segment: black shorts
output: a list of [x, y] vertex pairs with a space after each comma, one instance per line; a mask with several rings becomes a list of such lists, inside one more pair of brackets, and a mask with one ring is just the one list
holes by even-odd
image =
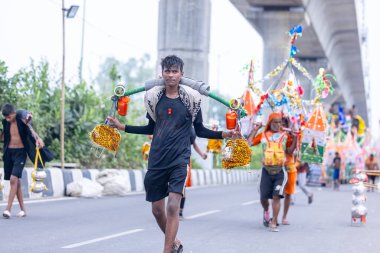
[[182, 164], [168, 169], [156, 170], [148, 170], [145, 177], [144, 182], [146, 193], [146, 200], [150, 202], [158, 201], [168, 196], [170, 192], [178, 193], [183, 195], [187, 176], [187, 164]]
[[5, 152], [3, 157], [4, 165], [4, 180], [10, 180], [11, 175], [15, 176], [16, 177], [21, 178], [23, 169], [25, 165], [27, 156], [27, 154], [24, 148], [7, 148]]
[[286, 185], [287, 181], [287, 173], [286, 173], [284, 168], [278, 173], [274, 175], [270, 175], [265, 168], [262, 168], [260, 187], [260, 198], [263, 199], [272, 199], [274, 195], [275, 196], [280, 196], [278, 197], [283, 198], [284, 193], [284, 189]]

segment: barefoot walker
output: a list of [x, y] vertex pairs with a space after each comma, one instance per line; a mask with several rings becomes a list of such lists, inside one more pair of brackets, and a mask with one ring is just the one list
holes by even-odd
[[[20, 178], [21, 178], [27, 155], [34, 163], [36, 155], [36, 148], [43, 148], [44, 144], [42, 140], [32, 128], [30, 125], [32, 116], [31, 113], [25, 110], [17, 110], [10, 104], [5, 104], [2, 108], [2, 114], [4, 118], [2, 122], [4, 131], [1, 135], [1, 138], [4, 142], [4, 155], [3, 159], [4, 163], [4, 180], [10, 180], [10, 190], [7, 207], [3, 213], [3, 218], [11, 218], [11, 206], [16, 195], [20, 206], [20, 211], [17, 216], [22, 217], [26, 217], [26, 212], [24, 204]], [[46, 148], [43, 152], [41, 149], [42, 161], [44, 162], [53, 160], [52, 154]]]
[[[160, 228], [165, 235], [164, 253], [178, 252], [182, 252], [183, 248], [180, 241], [176, 237], [179, 225], [179, 211], [181, 199], [183, 195], [187, 173], [187, 166], [189, 162], [191, 152], [190, 145], [190, 138], [191, 128], [193, 124], [197, 136], [212, 139], [220, 139], [230, 137], [231, 133], [216, 131], [212, 131], [204, 127], [202, 122], [201, 103], [201, 97], [200, 93], [186, 86], [180, 85], [180, 81], [183, 75], [183, 61], [176, 56], [166, 56], [161, 63], [164, 85], [154, 87], [147, 91], [144, 98], [149, 122], [147, 126], [135, 126], [123, 125], [116, 119], [112, 117], [107, 118], [120, 130], [123, 130], [128, 133], [143, 134], [153, 134], [153, 138], [149, 155], [148, 166], [148, 171], [144, 180], [147, 201], [152, 202], [152, 212]], [[165, 199], [168, 195], [168, 200], [165, 213]]]

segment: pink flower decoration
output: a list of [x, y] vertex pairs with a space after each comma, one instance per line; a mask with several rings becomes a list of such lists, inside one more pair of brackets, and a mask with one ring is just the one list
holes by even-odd
[[326, 98], [328, 96], [329, 90], [328, 88], [324, 88], [321, 95], [322, 98]]
[[300, 96], [303, 96], [304, 92], [304, 89], [300, 86], [298, 86], [298, 92]]

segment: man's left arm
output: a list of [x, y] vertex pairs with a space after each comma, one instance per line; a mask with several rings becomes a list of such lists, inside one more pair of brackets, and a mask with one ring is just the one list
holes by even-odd
[[29, 123], [28, 125], [27, 125], [30, 131], [33, 138], [35, 139], [36, 143], [35, 143], [37, 147], [42, 148], [46, 145], [44, 143], [43, 141], [32, 127]]
[[289, 154], [293, 154], [296, 147], [297, 141], [297, 135], [296, 135], [292, 133], [290, 133], [289, 135], [288, 133], [288, 138], [286, 152]]
[[232, 132], [216, 131], [211, 130], [204, 127], [203, 122], [201, 110], [199, 110], [197, 115], [196, 118], [193, 123], [196, 134], [198, 137], [210, 139], [220, 139], [231, 138], [232, 136]]
[[20, 117], [21, 121], [25, 124], [30, 131], [30, 133], [35, 140], [36, 141], [35, 145], [40, 148], [44, 147], [44, 143], [43, 141], [35, 131], [32, 126], [31, 123], [32, 123], [32, 119], [33, 117], [31, 112], [27, 110], [22, 109], [17, 111], [18, 117]]
[[195, 141], [192, 143], [192, 144], [194, 148], [194, 149], [204, 160], [207, 159], [207, 153], [203, 153], [200, 148]]

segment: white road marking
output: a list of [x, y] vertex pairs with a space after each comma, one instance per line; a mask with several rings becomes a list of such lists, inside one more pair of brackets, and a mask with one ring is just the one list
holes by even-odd
[[135, 230], [131, 230], [107, 236], [81, 242], [61, 247], [67, 249], [79, 247], [85, 245], [94, 243], [114, 238], [132, 234], [144, 231], [144, 229], [133, 229]]
[[194, 219], [196, 218], [205, 216], [220, 212], [222, 211], [220, 210], [211, 210], [213, 211], [209, 211], [201, 213], [186, 217], [186, 219]]
[[[77, 199], [76, 197], [72, 197], [68, 198], [69, 197], [64, 197], [62, 198], [58, 198], [44, 199], [34, 200], [30, 200], [24, 201], [26, 205], [27, 204], [42, 203], [48, 202], [51, 202], [64, 201]], [[5, 206], [8, 204], [6, 203], [0, 203], [0, 206]], [[18, 204], [18, 201], [16, 200], [15, 199], [14, 204]]]
[[255, 204], [261, 202], [258, 200], [252, 200], [254, 201], [250, 201], [242, 203], [241, 205], [244, 206]]

